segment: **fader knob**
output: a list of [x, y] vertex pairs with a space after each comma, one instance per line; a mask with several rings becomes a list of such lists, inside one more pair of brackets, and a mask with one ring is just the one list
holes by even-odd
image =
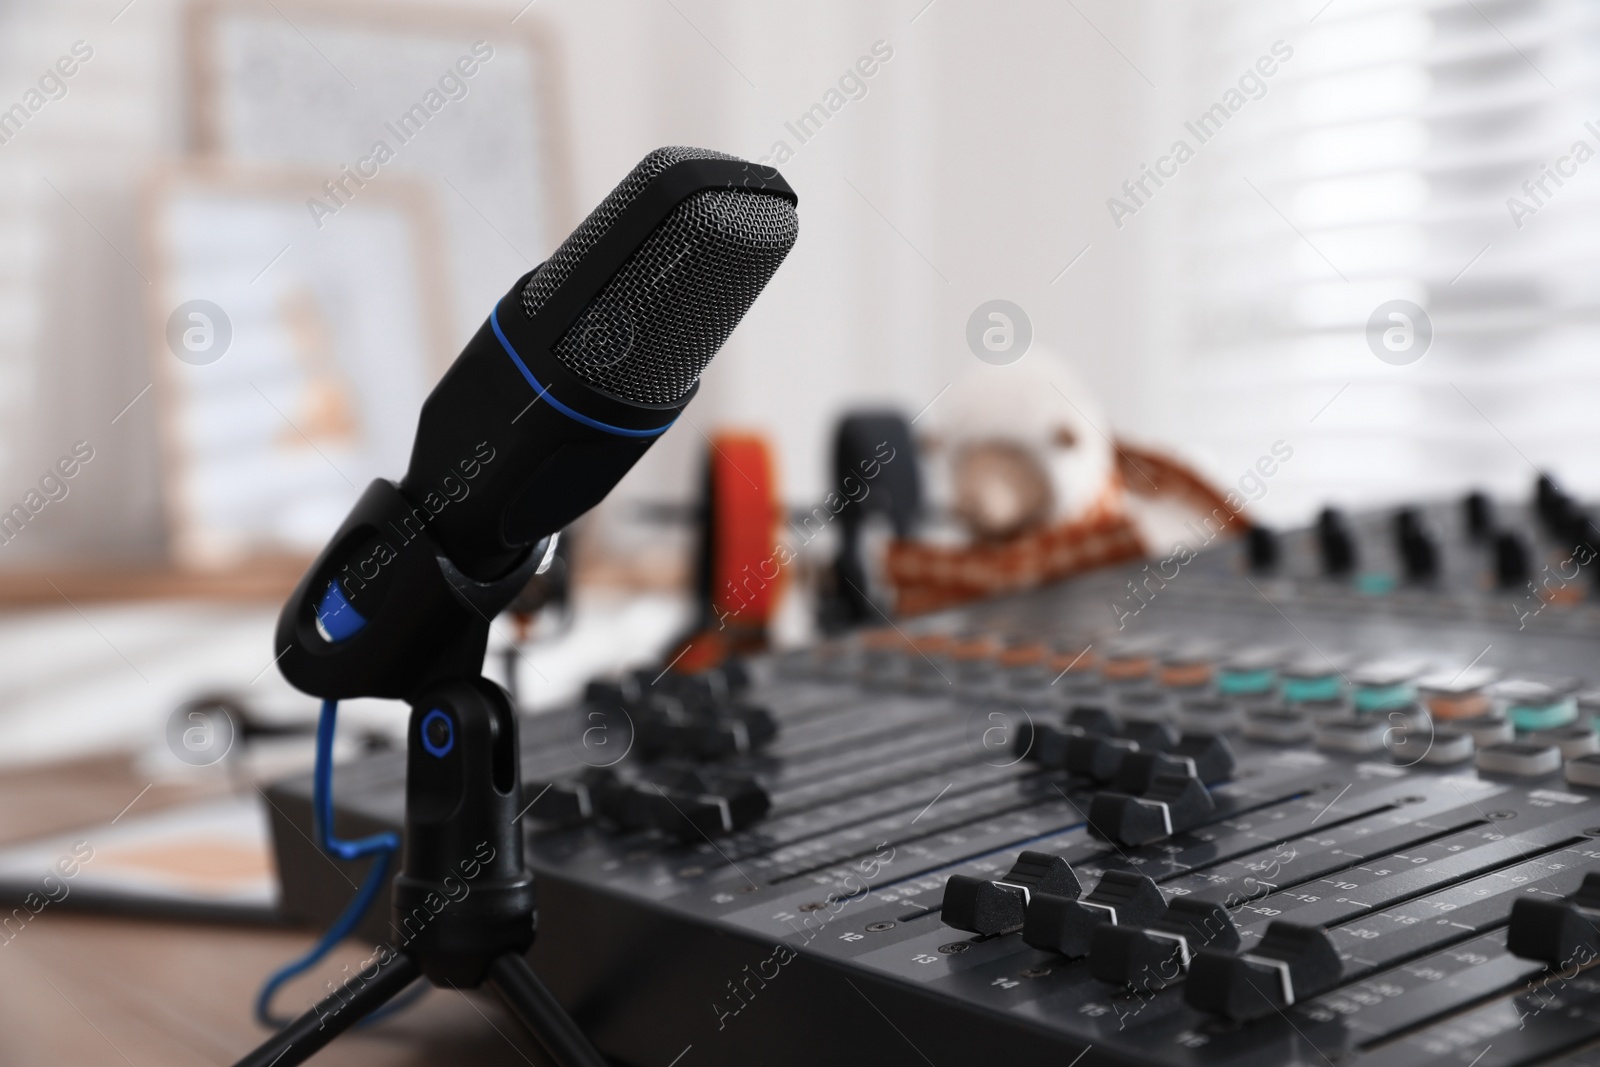
[[633, 783], [623, 782], [615, 772], [607, 767], [587, 770], [582, 778], [588, 789], [594, 810], [625, 832], [649, 828], [653, 825], [653, 792], [648, 794]]
[[1174, 728], [1165, 722], [1154, 720], [1128, 722], [1123, 728], [1121, 737], [1136, 743], [1141, 753], [1156, 753], [1168, 751], [1179, 742], [1179, 734]]
[[1172, 901], [1163, 916], [1147, 929], [1127, 924], [1097, 926], [1092, 935], [1089, 956], [1090, 973], [1098, 980], [1118, 985], [1166, 984], [1186, 971], [1194, 955], [1204, 947], [1232, 953], [1240, 946], [1240, 934], [1226, 906], [1181, 895]]
[[954, 928], [984, 935], [996, 934], [1022, 926], [1026, 908], [1035, 893], [1075, 900], [1081, 895], [1081, 884], [1065, 859], [1048, 853], [1024, 851], [1009, 871], [999, 880], [987, 880], [965, 875], [952, 875], [947, 880], [941, 911], [941, 922]]
[[1137, 795], [1146, 792], [1152, 785], [1156, 777], [1162, 774], [1188, 776], [1192, 775], [1193, 763], [1184, 759], [1161, 751], [1141, 751], [1125, 755], [1110, 787], [1117, 793]]
[[743, 830], [760, 819], [772, 808], [770, 796], [760, 783], [746, 776], [729, 777], [713, 786], [706, 784], [698, 774], [690, 772], [667, 789], [654, 785], [640, 787], [639, 792], [649, 804], [650, 820], [657, 828], [684, 841], [698, 841]]
[[1024, 722], [1017, 731], [1014, 750], [1024, 757], [1043, 766], [1058, 769], [1066, 765], [1068, 742], [1084, 735], [1077, 728], [1053, 726], [1047, 723], [1034, 723]]
[[1513, 903], [1507, 935], [1507, 947], [1513, 955], [1546, 963], [1554, 967], [1576, 966], [1594, 959], [1600, 952], [1600, 931], [1595, 926], [1600, 920], [1600, 873], [1588, 873], [1574, 895], [1563, 899], [1529, 896], [1517, 898]]
[[1114, 736], [1122, 732], [1122, 725], [1118, 717], [1107, 708], [1099, 704], [1074, 704], [1069, 710], [1066, 719], [1067, 726], [1079, 728], [1083, 733], [1091, 735]]
[[1215, 810], [1215, 801], [1199, 779], [1181, 774], [1160, 773], [1155, 776], [1149, 788], [1140, 796], [1105, 791], [1094, 795], [1088, 814], [1088, 827], [1092, 836], [1126, 846], [1143, 845], [1166, 838], [1199, 825]]
[[1139, 750], [1136, 743], [1125, 739], [1090, 736], [1080, 736], [1067, 739], [1062, 766], [1071, 774], [1098, 782], [1108, 782], [1114, 779], [1125, 755]]
[[595, 814], [595, 806], [588, 783], [580, 780], [554, 780], [545, 782], [526, 780], [522, 783], [522, 795], [527, 798], [524, 813], [530, 819], [549, 823], [564, 824], [588, 819]]
[[1232, 778], [1236, 760], [1228, 742], [1221, 736], [1213, 733], [1191, 732], [1183, 734], [1178, 744], [1171, 749], [1172, 755], [1189, 760], [1194, 768], [1194, 776], [1204, 783], [1214, 783], [1226, 781]]
[[1263, 938], [1250, 953], [1231, 955], [1208, 948], [1199, 952], [1192, 961], [1184, 995], [1190, 1007], [1239, 1022], [1265, 1017], [1313, 996], [1337, 984], [1343, 968], [1336, 948], [1326, 929], [1277, 920], [1270, 923]]
[[1149, 877], [1125, 871], [1113, 870], [1104, 873], [1095, 889], [1081, 900], [1044, 893], [1034, 893], [1027, 906], [1022, 932], [1023, 941], [1031, 947], [1059, 953], [1070, 958], [1080, 958], [1088, 953], [1093, 932], [1101, 924], [1145, 927], [1155, 923], [1166, 907], [1161, 891]]

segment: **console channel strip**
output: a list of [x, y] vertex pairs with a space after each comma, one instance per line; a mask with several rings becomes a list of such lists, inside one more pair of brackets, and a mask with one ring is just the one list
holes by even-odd
[[[1053, 586], [691, 676], [645, 672], [593, 683], [579, 705], [522, 723], [527, 845], [541, 904], [533, 963], [607, 1055], [630, 1065], [1074, 1063], [1200, 1065], [1499, 1065], [1600, 1062], [1600, 867], [1600, 601], [1593, 589], [1597, 537], [1582, 508], [1544, 478], [1527, 508], [1482, 498], [1352, 516], [1329, 510], [1308, 530], [1251, 534]], [[286, 913], [327, 922], [349, 897], [349, 884], [309, 847], [310, 781], [301, 777], [269, 790]], [[337, 825], [346, 835], [400, 828], [403, 761], [382, 753], [339, 768]], [[377, 910], [363, 933], [403, 939], [405, 920]]]

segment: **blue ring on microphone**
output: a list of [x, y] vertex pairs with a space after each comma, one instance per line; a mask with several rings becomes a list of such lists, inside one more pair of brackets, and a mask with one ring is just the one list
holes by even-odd
[[559, 401], [535, 377], [506, 337], [498, 321], [498, 306], [491, 313], [490, 322], [496, 336], [522, 375], [544, 400], [561, 413], [582, 424], [601, 431], [625, 437], [642, 438], [658, 436], [672, 426], [671, 422], [659, 428], [641, 430], [614, 426], [583, 415]]
[[[443, 758], [453, 749], [455, 741], [454, 724], [450, 717], [440, 709], [433, 709], [423, 719], [420, 725], [421, 739], [424, 749], [435, 758]], [[429, 736], [429, 725], [436, 720], [441, 720], [446, 724], [447, 734], [445, 742], [441, 744], [435, 744]]]

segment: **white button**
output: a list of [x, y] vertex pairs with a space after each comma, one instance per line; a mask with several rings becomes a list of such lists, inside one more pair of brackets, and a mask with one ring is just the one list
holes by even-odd
[[1453, 729], [1470, 734], [1480, 749], [1499, 743], [1511, 741], [1515, 733], [1509, 721], [1499, 716], [1487, 716], [1478, 718], [1454, 721], [1451, 725]]
[[1314, 731], [1316, 745], [1326, 750], [1362, 754], [1380, 751], [1384, 748], [1385, 736], [1389, 729], [1389, 724], [1380, 719], [1367, 721], [1331, 722], [1317, 725]]
[[1342, 701], [1333, 700], [1331, 701], [1313, 701], [1296, 703], [1293, 707], [1317, 723], [1330, 722], [1341, 722], [1353, 720], [1356, 716], [1352, 707]]
[[1517, 742], [1503, 742], [1480, 750], [1477, 757], [1478, 770], [1523, 777], [1533, 777], [1553, 773], [1561, 768], [1561, 751], [1556, 745], [1540, 745]]
[[1590, 754], [1568, 760], [1566, 764], [1565, 777], [1569, 784], [1600, 788], [1600, 755]]
[[1177, 715], [1177, 722], [1181, 729], [1206, 732], [1226, 732], [1238, 729], [1243, 718], [1243, 712], [1234, 705], [1219, 703], [1181, 708]]
[[1430, 765], [1447, 765], [1461, 762], [1473, 757], [1476, 746], [1471, 734], [1462, 732], [1437, 730], [1432, 739], [1432, 744], [1421, 758], [1421, 762]]
[[1249, 739], [1275, 743], [1291, 743], [1305, 740], [1311, 736], [1311, 725], [1304, 716], [1294, 712], [1264, 711], [1250, 715], [1245, 719], [1244, 734]]
[[1529, 743], [1557, 745], [1560, 749], [1564, 758], [1568, 759], [1600, 752], [1600, 738], [1589, 726], [1573, 726], [1562, 728], [1534, 732], [1528, 735], [1526, 739]]

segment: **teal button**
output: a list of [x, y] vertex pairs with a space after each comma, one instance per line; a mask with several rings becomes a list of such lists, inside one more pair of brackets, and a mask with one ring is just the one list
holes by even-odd
[[1366, 573], [1357, 577], [1355, 585], [1358, 592], [1365, 595], [1380, 596], [1392, 592], [1395, 587], [1395, 580], [1392, 575], [1381, 573]]
[[1294, 703], [1337, 700], [1341, 692], [1341, 678], [1336, 674], [1308, 678], [1286, 678], [1283, 683], [1283, 700]]
[[1415, 690], [1408, 682], [1395, 685], [1359, 687], [1354, 696], [1354, 703], [1357, 710], [1363, 712], [1380, 711], [1409, 705], [1415, 701]]
[[1218, 688], [1221, 693], [1227, 695], [1244, 695], [1268, 692], [1272, 687], [1275, 673], [1270, 668], [1261, 670], [1223, 671], [1218, 676]]
[[1513, 705], [1507, 708], [1507, 715], [1517, 730], [1528, 731], [1545, 730], [1573, 724], [1577, 720], [1578, 712], [1576, 701], [1570, 697], [1552, 704], [1538, 705]]

